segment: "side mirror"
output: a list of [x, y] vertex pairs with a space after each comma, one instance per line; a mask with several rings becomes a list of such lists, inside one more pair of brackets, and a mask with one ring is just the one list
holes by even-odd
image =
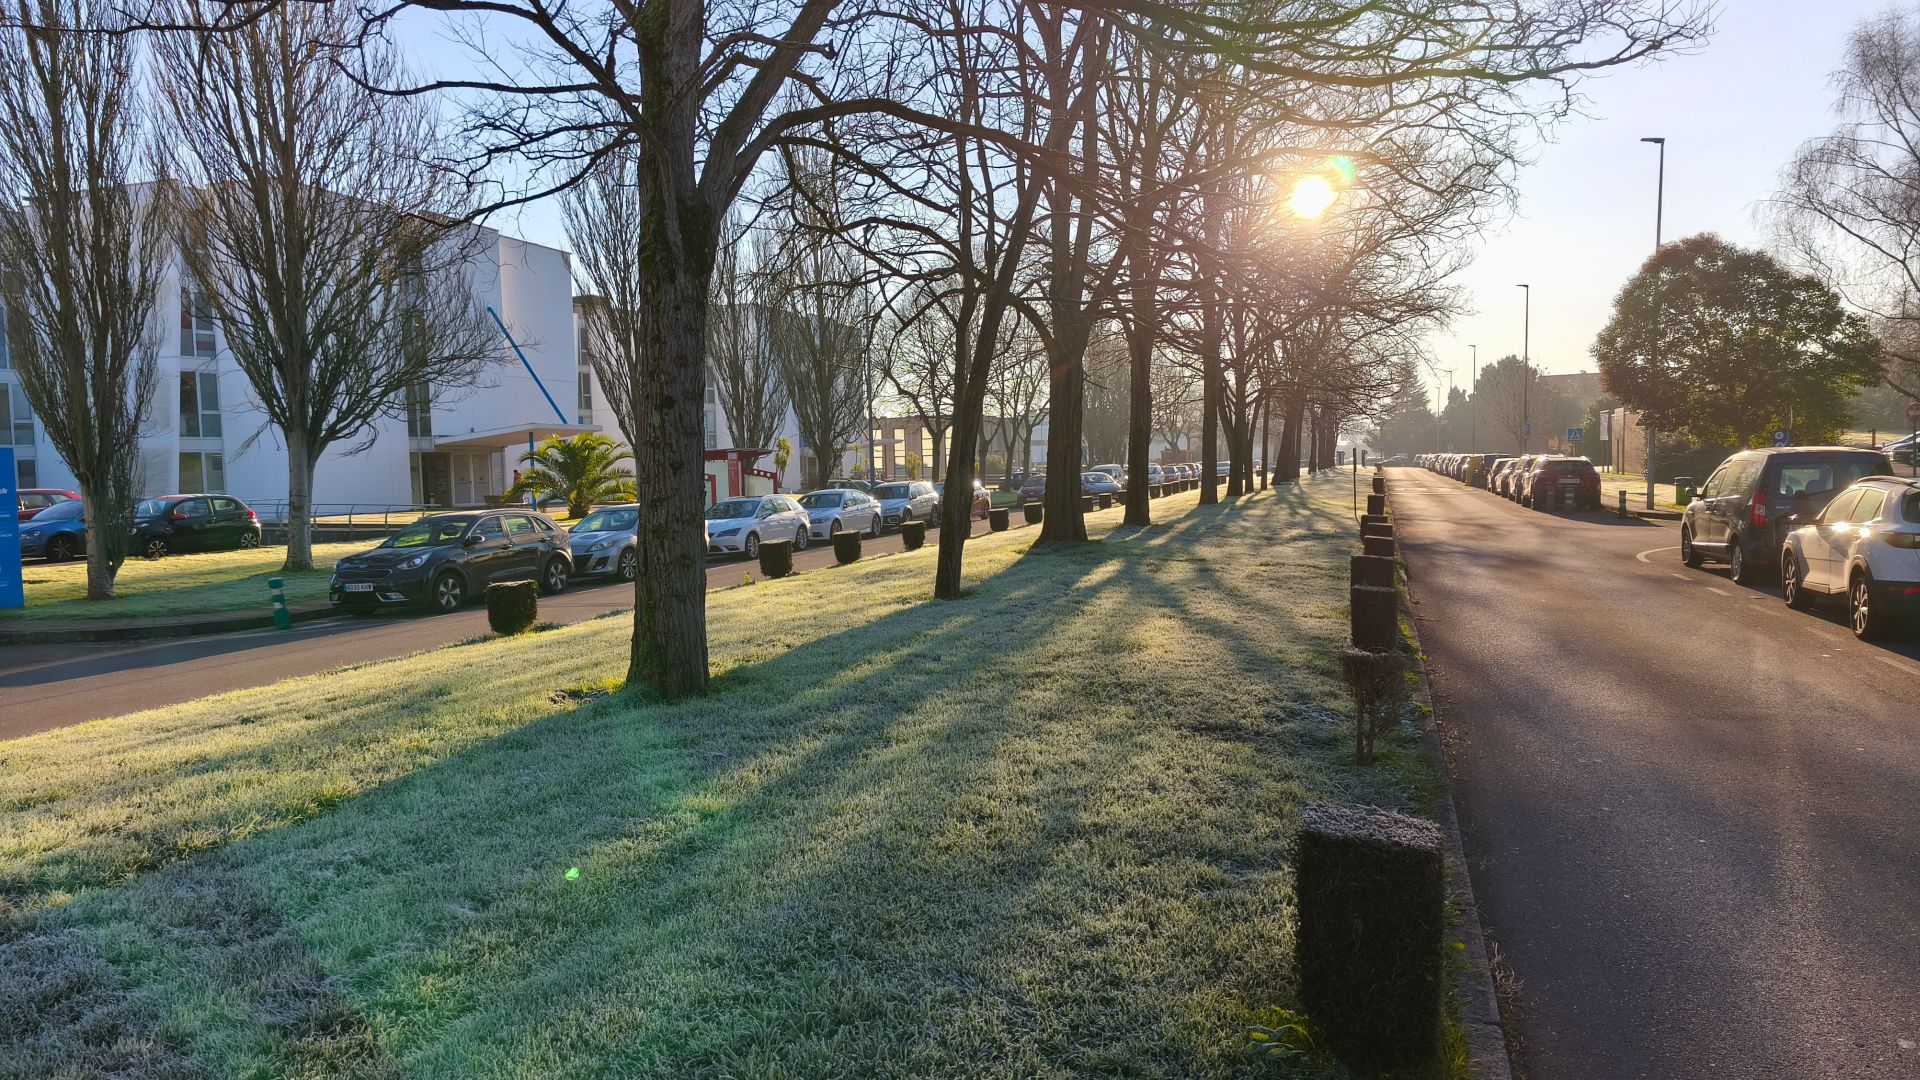
[[481, 542], [482, 538], [477, 532], [470, 532], [461, 541], [463, 547], [472, 547], [477, 545]]

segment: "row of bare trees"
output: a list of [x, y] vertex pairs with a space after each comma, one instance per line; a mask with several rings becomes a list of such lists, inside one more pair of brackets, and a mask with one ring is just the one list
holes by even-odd
[[[1566, 112], [1584, 75], [1699, 41], [1709, 6], [1682, 0], [1419, 0], [1398, 4], [1271, 0], [1229, 5], [1023, 0], [659, 0], [587, 9], [527, 0], [392, 0], [356, 8], [320, 54], [396, 109], [445, 91], [462, 109], [458, 136], [429, 158], [473, 187], [518, 178], [491, 206], [601, 186], [625, 209], [618, 224], [584, 203], [570, 217], [631, 254], [617, 288], [587, 261], [586, 278], [626, 322], [600, 373], [634, 448], [642, 512], [629, 683], [672, 695], [701, 692], [707, 679], [701, 515], [703, 398], [735, 304], [714, 299], [739, 253], [741, 211], [775, 216], [781, 239], [754, 262], [779, 298], [757, 332], [789, 335], [817, 358], [883, 346], [882, 377], [946, 438], [945, 483], [968, 490], [990, 433], [989, 399], [1007, 416], [1022, 372], [1047, 413], [1049, 486], [1042, 544], [1084, 541], [1078, 486], [1088, 407], [1124, 380], [1128, 522], [1151, 522], [1145, 482], [1151, 439], [1197, 415], [1209, 501], [1216, 459], [1230, 462], [1229, 494], [1252, 485], [1255, 456], [1295, 476], [1302, 445], [1309, 463], [1323, 463], [1341, 424], [1390, 396], [1422, 333], [1447, 314], [1459, 243], [1501, 199], [1519, 143]], [[476, 48], [475, 74], [413, 77], [388, 59], [386, 40], [423, 19]], [[202, 42], [252, 39], [301, 8], [281, 0], [171, 14]], [[950, 500], [940, 538], [934, 596], [962, 596], [967, 500]], [[781, 372], [798, 414], [833, 396]], [[825, 406], [810, 446], [831, 450], [838, 421]], [[726, 391], [741, 414], [751, 375]]]

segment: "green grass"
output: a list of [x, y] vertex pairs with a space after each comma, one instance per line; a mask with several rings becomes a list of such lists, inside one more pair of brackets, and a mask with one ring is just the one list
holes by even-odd
[[[248, 550], [175, 554], [157, 560], [129, 557], [117, 577], [115, 599], [95, 603], [86, 599], [86, 564], [83, 559], [57, 564], [33, 560], [24, 566], [25, 608], [0, 610], [0, 620], [163, 618], [247, 611], [268, 615], [272, 610], [267, 578], [277, 575], [285, 557], [285, 548], [267, 547]], [[314, 572], [285, 575], [285, 596], [290, 605], [325, 601], [332, 567], [336, 559], [371, 548], [378, 540], [361, 541], [313, 545]]]
[[1302, 801], [1330, 797], [1424, 810], [1439, 782], [1417, 736], [1383, 738], [1379, 765], [1355, 770], [1338, 666], [1353, 527], [1343, 478], [1201, 509], [1193, 493], [1156, 501], [1154, 529], [1117, 529], [1119, 509], [1091, 516], [1094, 545], [1031, 553], [1032, 531], [992, 534], [968, 544], [969, 595], [953, 604], [927, 601], [934, 547], [708, 595], [714, 693], [673, 705], [615, 692], [631, 627], [616, 618], [474, 643], [0, 744], [0, 1075], [309, 1076], [1231, 1076], [1338, 1072], [1264, 1061], [1249, 1048], [1248, 1028], [1291, 1002], [1288, 841]]

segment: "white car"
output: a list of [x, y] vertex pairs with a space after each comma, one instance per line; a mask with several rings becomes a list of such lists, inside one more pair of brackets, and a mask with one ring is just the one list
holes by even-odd
[[901, 481], [882, 484], [876, 487], [871, 495], [879, 503], [885, 525], [896, 526], [910, 520], [924, 521], [932, 525], [936, 523], [939, 515], [939, 496], [929, 481]]
[[1879, 475], [1858, 481], [1828, 503], [1812, 522], [1788, 532], [1780, 559], [1783, 598], [1792, 607], [1805, 608], [1822, 596], [1847, 596], [1852, 630], [1863, 641], [1887, 636], [1901, 619], [1920, 613], [1920, 481]]
[[637, 575], [637, 554], [635, 549], [639, 511], [636, 504], [600, 508], [588, 514], [569, 530], [569, 546], [573, 562], [573, 573], [577, 576], [612, 574], [624, 581], [633, 581]]
[[762, 540], [794, 540], [794, 551], [805, 550], [809, 537], [809, 514], [793, 498], [783, 495], [767, 495], [755, 497], [739, 497], [721, 500], [708, 509], [705, 519], [710, 554], [741, 554], [750, 559], [757, 558]]
[[797, 500], [810, 516], [809, 532], [812, 537], [830, 540], [835, 532], [844, 531], [862, 532], [875, 537], [880, 536], [882, 516], [879, 503], [865, 493], [851, 488], [830, 488], [807, 493]]

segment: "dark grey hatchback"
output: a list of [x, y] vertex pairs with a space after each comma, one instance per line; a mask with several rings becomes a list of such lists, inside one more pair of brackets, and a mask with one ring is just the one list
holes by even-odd
[[1775, 579], [1758, 568], [1774, 564], [1786, 532], [1812, 521], [1836, 495], [1864, 476], [1891, 475], [1891, 463], [1882, 452], [1844, 447], [1784, 447], [1743, 451], [1730, 456], [1717, 468], [1683, 513], [1680, 543], [1682, 558], [1687, 566], [1697, 568], [1708, 558], [1729, 563], [1733, 579], [1747, 585]]
[[370, 610], [386, 606], [421, 604], [440, 612], [453, 612], [492, 582], [536, 579], [545, 595], [564, 591], [573, 568], [565, 533], [546, 515], [524, 510], [488, 510], [447, 513], [422, 518], [370, 551], [337, 561], [329, 590], [331, 604], [350, 610]]

